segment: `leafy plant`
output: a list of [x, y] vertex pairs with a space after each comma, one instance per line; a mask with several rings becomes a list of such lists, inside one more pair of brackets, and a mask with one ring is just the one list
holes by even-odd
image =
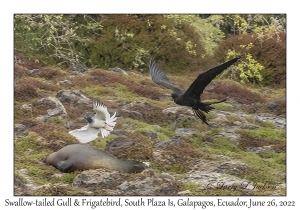
[[[14, 28], [15, 38], [15, 48], [16, 52], [19, 52], [35, 58], [35, 62], [41, 62], [44, 64], [55, 63], [62, 64], [66, 63], [70, 65], [72, 64], [79, 63], [83, 57], [81, 53], [76, 49], [76, 45], [83, 44], [89, 40], [82, 35], [78, 35], [79, 30], [89, 30], [95, 33], [99, 33], [102, 29], [100, 22], [95, 21], [91, 16], [85, 15], [86, 16], [79, 15], [85, 22], [85, 24], [80, 24], [76, 21], [77, 15], [54, 15], [42, 14], [38, 15], [34, 14], [19, 14], [21, 15], [15, 15], [14, 23], [15, 22]], [[37, 56], [41, 53], [43, 56]]]
[[[241, 82], [242, 83], [252, 83], [257, 84], [261, 83], [262, 79], [261, 71], [265, 68], [261, 64], [254, 59], [250, 53], [246, 53], [246, 61], [243, 61], [236, 65], [232, 65], [230, 68], [230, 76], [231, 78]], [[227, 59], [231, 59], [236, 56], [236, 55], [235, 51], [228, 51], [227, 55]], [[252, 44], [251, 42], [250, 45]]]

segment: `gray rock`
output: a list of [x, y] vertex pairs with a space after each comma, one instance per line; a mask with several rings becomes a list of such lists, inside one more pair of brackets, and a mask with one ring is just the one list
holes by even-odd
[[184, 191], [178, 192], [178, 196], [190, 196], [191, 194], [190, 190], [186, 190]]
[[281, 116], [277, 116], [267, 113], [260, 113], [254, 116], [252, 116], [252, 119], [257, 122], [261, 124], [262, 124], [266, 121], [268, 121], [272, 123], [275, 127], [280, 128], [285, 128], [286, 126], [286, 120], [285, 118]]
[[72, 65], [67, 69], [73, 71], [82, 72], [82, 73], [88, 70], [88, 69], [89, 68], [84, 65], [80, 63], [76, 63]]
[[157, 150], [152, 153], [153, 160], [161, 165], [165, 166], [166, 167], [174, 164], [175, 162], [176, 164], [176, 159], [172, 156], [165, 153], [164, 152], [164, 151]]
[[14, 123], [14, 132], [21, 132], [25, 130], [26, 128], [26, 126], [25, 125], [16, 123], [15, 125]]
[[64, 114], [64, 110], [60, 107], [52, 109], [48, 109], [47, 111], [47, 114], [50, 116], [56, 116], [62, 114]]
[[118, 67], [114, 67], [116, 68], [109, 68], [108, 70], [115, 72], [120, 73], [127, 75], [129, 74], [124, 70]]
[[192, 110], [186, 107], [182, 106], [176, 106], [168, 108], [167, 108], [163, 110], [162, 111], [163, 115], [168, 118], [172, 119], [176, 119], [179, 114], [190, 115], [190, 116], [194, 116], [194, 114]]
[[248, 180], [237, 178], [236, 175], [240, 174], [244, 174], [247, 167], [247, 165], [233, 160], [227, 161], [229, 160], [220, 160], [216, 161], [210, 160], [199, 160], [194, 163], [193, 168], [190, 172], [187, 173], [187, 176], [180, 180], [179, 181], [183, 183], [193, 183], [201, 185], [198, 190], [219, 189], [224, 189], [236, 191], [245, 191], [249, 192], [253, 190], [253, 185]]
[[274, 110], [276, 109], [278, 105], [274, 102], [270, 102], [268, 105], [268, 108], [273, 111]]
[[131, 181], [126, 181], [121, 184], [116, 188], [124, 192], [124, 194], [128, 195], [149, 196], [174, 196], [178, 194], [179, 186], [176, 181], [169, 179], [153, 176], [155, 177], [139, 177], [141, 176], [137, 177]]
[[111, 171], [104, 169], [97, 169], [93, 170], [87, 170], [82, 172], [81, 174], [77, 175], [73, 181], [73, 185], [78, 187], [90, 189], [88, 190], [98, 190], [104, 188], [109, 189], [113, 189], [125, 181], [128, 175], [115, 171]]
[[147, 137], [151, 140], [157, 139], [158, 137], [157, 133], [152, 131], [143, 131], [142, 134]]
[[121, 129], [115, 129], [110, 133], [113, 134], [114, 134], [118, 136], [125, 136], [129, 133], [125, 130]]
[[239, 127], [233, 127], [229, 128], [226, 128], [225, 131], [220, 133], [220, 135], [221, 135], [228, 138], [231, 141], [236, 144], [238, 144], [238, 142], [240, 138], [240, 134], [235, 133], [235, 130]]
[[43, 122], [47, 122], [50, 118], [50, 116], [46, 115], [41, 115], [35, 118], [35, 119]]
[[161, 148], [166, 147], [170, 145], [181, 145], [186, 142], [185, 141], [181, 136], [174, 136], [172, 137], [168, 140], [163, 141], [156, 143], [153, 147], [157, 148]]
[[58, 80], [57, 85], [62, 85], [71, 84], [73, 83], [69, 80], [62, 80], [64, 81], [59, 81]]
[[191, 136], [195, 134], [196, 132], [196, 130], [194, 129], [183, 128], [179, 128], [175, 131], [176, 135], [183, 136]]
[[74, 102], [88, 104], [90, 104], [90, 99], [83, 95], [82, 91], [78, 90], [61, 90], [56, 94], [56, 98], [61, 102], [69, 102], [67, 103]]
[[272, 145], [268, 146], [258, 147], [250, 147], [246, 148], [246, 151], [249, 152], [253, 152], [257, 154], [264, 152], [275, 152], [275, 150], [274, 150]]
[[114, 155], [115, 154], [123, 153], [129, 148], [140, 145], [141, 144], [132, 139], [124, 137], [117, 137], [112, 141], [106, 144], [105, 151], [106, 151]]
[[242, 124], [241, 127], [243, 129], [255, 130], [259, 128], [258, 126], [251, 124]]
[[133, 119], [140, 120], [138, 121], [143, 121], [143, 117], [141, 113], [137, 111], [134, 111], [125, 109], [121, 109], [122, 112], [129, 117]]
[[37, 104], [43, 104], [41, 103], [47, 104], [52, 107], [53, 107], [52, 109], [48, 109], [47, 111], [49, 116], [55, 116], [59, 114], [66, 115], [67, 115], [67, 113], [63, 105], [57, 98], [53, 97], [46, 97], [48, 98], [43, 98], [37, 101]]

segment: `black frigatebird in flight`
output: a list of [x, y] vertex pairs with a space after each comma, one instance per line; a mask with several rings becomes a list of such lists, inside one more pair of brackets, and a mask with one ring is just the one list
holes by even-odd
[[240, 59], [240, 55], [238, 57], [221, 64], [206, 71], [200, 74], [196, 79], [185, 92], [178, 88], [170, 82], [166, 75], [163, 72], [160, 67], [156, 64], [154, 60], [150, 59], [149, 67], [152, 80], [156, 83], [172, 90], [173, 92], [171, 96], [176, 104], [184, 106], [188, 106], [191, 107], [195, 115], [201, 119], [201, 120], [208, 125], [207, 120], [205, 115], [202, 111], [207, 113], [215, 107], [209, 106], [212, 104], [221, 103], [227, 99], [220, 101], [216, 102], [206, 103], [201, 102], [200, 98], [205, 88], [217, 75]]

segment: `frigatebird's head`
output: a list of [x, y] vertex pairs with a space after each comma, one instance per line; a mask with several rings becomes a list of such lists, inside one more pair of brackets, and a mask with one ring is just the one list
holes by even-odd
[[174, 102], [176, 102], [179, 97], [179, 95], [175, 93], [172, 93], [171, 96], [172, 97]]

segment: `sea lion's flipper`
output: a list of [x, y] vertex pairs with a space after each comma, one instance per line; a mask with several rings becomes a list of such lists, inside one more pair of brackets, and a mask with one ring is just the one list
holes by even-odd
[[74, 170], [74, 166], [73, 168], [74, 165], [70, 159], [63, 161], [56, 162], [58, 163], [55, 166], [57, 169], [64, 173], [71, 172], [75, 171]]

